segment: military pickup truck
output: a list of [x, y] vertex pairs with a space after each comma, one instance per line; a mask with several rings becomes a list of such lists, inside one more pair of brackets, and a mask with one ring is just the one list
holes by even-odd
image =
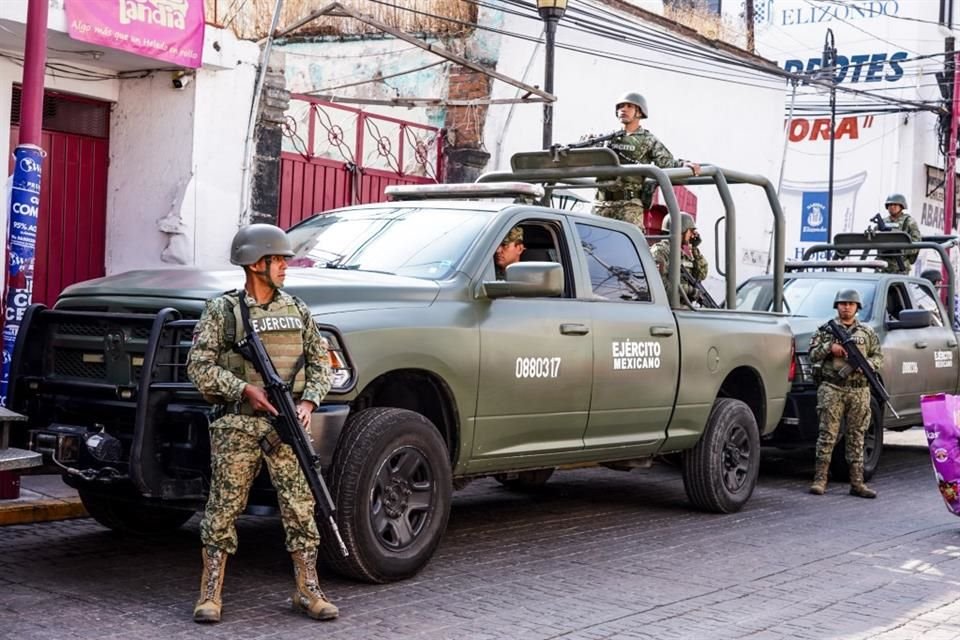
[[[337, 508], [336, 517], [350, 556], [326, 549], [326, 561], [343, 574], [363, 581], [384, 582], [412, 576], [430, 559], [447, 524], [453, 490], [478, 477], [495, 476], [512, 489], [539, 486], [557, 469], [597, 466], [626, 470], [648, 466], [655, 456], [681, 452], [683, 485], [694, 508], [733, 513], [746, 504], [758, 479], [760, 437], [779, 423], [792, 373], [792, 334], [780, 314], [680, 309], [675, 268], [666, 291], [641, 232], [628, 223], [541, 206], [553, 185], [630, 176], [658, 180], [670, 210], [678, 212], [670, 181], [717, 186], [729, 204], [728, 181], [762, 186], [782, 230], [782, 214], [767, 180], [710, 167], [696, 180], [687, 168], [666, 172], [647, 166], [621, 167], [606, 149], [596, 153], [528, 154], [515, 163], [516, 171], [483, 176], [484, 183], [394, 189], [398, 201], [339, 209], [306, 220], [287, 231], [295, 252], [284, 288], [306, 301], [330, 347], [335, 374], [333, 388], [313, 416], [313, 437]], [[184, 358], [205, 299], [243, 284], [242, 271], [181, 268], [123, 273], [68, 287], [52, 309], [31, 306], [20, 329], [13, 364], [10, 406], [29, 416], [29, 443], [55, 461], [97, 522], [116, 530], [157, 533], [180, 526], [205, 504], [210, 477], [208, 427], [219, 409], [205, 403], [185, 375]], [[521, 261], [506, 268], [506, 280], [496, 281], [492, 256], [503, 238], [516, 225], [523, 229], [526, 250]], [[255, 484], [249, 503], [254, 512], [277, 503], [263, 476]], [[729, 237], [736, 237], [731, 204]], [[776, 251], [782, 269], [783, 241]], [[478, 201], [495, 195], [507, 201]]]
[[[812, 447], [817, 440], [816, 388], [808, 355], [810, 339], [816, 329], [835, 314], [832, 303], [839, 290], [852, 289], [859, 291], [864, 305], [857, 318], [877, 331], [885, 358], [880, 377], [889, 394], [892, 411], [874, 395], [872, 399], [872, 419], [865, 438], [864, 471], [867, 480], [876, 472], [881, 459], [884, 429], [903, 430], [922, 424], [920, 395], [938, 393], [958, 393], [960, 364], [953, 306], [943, 306], [938, 289], [928, 279], [883, 271], [887, 265], [906, 249], [937, 251], [943, 264], [950, 264], [945, 249], [957, 243], [953, 237], [932, 237], [915, 244], [902, 232], [868, 234], [838, 234], [833, 243], [816, 245], [806, 249], [803, 262], [788, 263], [783, 291], [785, 308], [797, 340], [796, 373], [781, 424], [762, 438], [764, 444], [784, 449]], [[746, 280], [737, 291], [736, 308], [744, 310], [770, 309], [773, 298], [773, 277], [761, 276]], [[842, 441], [835, 447], [831, 471], [835, 476], [845, 478], [847, 471]], [[948, 269], [947, 298], [953, 300], [955, 286], [952, 271]], [[842, 260], [816, 260], [816, 253], [832, 257], [839, 249], [846, 257]]]

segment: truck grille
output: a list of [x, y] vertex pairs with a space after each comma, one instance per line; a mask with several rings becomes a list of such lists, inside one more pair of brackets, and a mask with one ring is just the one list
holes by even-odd
[[53, 374], [59, 377], [104, 380], [107, 374], [104, 363], [87, 362], [83, 361], [84, 352], [64, 349], [55, 351]]

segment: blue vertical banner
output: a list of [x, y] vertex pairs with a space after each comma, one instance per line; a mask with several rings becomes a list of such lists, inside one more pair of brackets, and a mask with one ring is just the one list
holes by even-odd
[[14, 167], [10, 200], [8, 244], [8, 265], [4, 301], [3, 347], [3, 366], [0, 378], [0, 404], [6, 406], [10, 369], [17, 334], [25, 313], [32, 300], [34, 269], [43, 158], [45, 154], [39, 146], [26, 144], [17, 146], [14, 152]]
[[800, 237], [800, 242], [829, 242], [828, 234], [829, 218], [827, 203], [828, 193], [824, 191], [802, 192], [801, 230]]

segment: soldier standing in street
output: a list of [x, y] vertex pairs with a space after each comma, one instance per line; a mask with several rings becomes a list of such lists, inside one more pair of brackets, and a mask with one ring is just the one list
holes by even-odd
[[337, 618], [338, 610], [321, 591], [316, 572], [317, 551], [320, 539], [314, 516], [314, 500], [291, 446], [280, 443], [269, 419], [279, 412], [270, 402], [255, 367], [232, 349], [245, 332], [240, 313], [240, 296], [245, 296], [251, 320], [279, 374], [291, 382], [301, 424], [308, 429], [312, 412], [330, 389], [332, 376], [329, 354], [307, 307], [302, 301], [282, 291], [288, 258], [294, 255], [285, 232], [270, 224], [253, 224], [240, 229], [232, 241], [230, 263], [243, 267], [246, 277], [245, 288], [209, 300], [195, 329], [192, 346], [187, 359], [187, 374], [207, 399], [225, 407], [223, 415], [210, 426], [212, 469], [211, 487], [201, 528], [203, 571], [200, 596], [194, 610], [195, 622], [220, 622], [221, 612], [221, 593], [227, 556], [237, 552], [236, 520], [245, 507], [252, 482], [265, 461], [277, 494], [286, 535], [286, 547], [293, 559], [296, 585], [292, 605], [314, 619], [325, 620]]
[[523, 242], [524, 239], [523, 230], [520, 226], [514, 226], [506, 235], [495, 251], [494, 257], [496, 280], [505, 280], [506, 276], [505, 271], [508, 266], [519, 261], [522, 254], [525, 249]]
[[[849, 466], [850, 494], [865, 498], [875, 498], [877, 494], [864, 483], [864, 436], [871, 419], [871, 393], [867, 379], [860, 370], [853, 370], [847, 359], [847, 352], [825, 325], [812, 335], [809, 354], [819, 386], [817, 392], [817, 409], [820, 421], [816, 451], [815, 476], [809, 492], [821, 496], [826, 490], [831, 458], [842, 420], [846, 418], [846, 460]], [[883, 358], [878, 337], [870, 326], [860, 323], [856, 316], [862, 305], [860, 294], [855, 289], [839, 291], [834, 301], [839, 323], [853, 339], [864, 357], [875, 372], [882, 366]]]
[[[908, 234], [913, 242], [920, 242], [922, 238], [917, 222], [911, 216], [905, 212], [907, 205], [906, 197], [901, 194], [892, 194], [885, 200], [885, 208], [889, 214], [883, 219], [890, 231], [902, 231]], [[888, 260], [888, 266], [884, 271], [890, 273], [909, 273], [912, 266], [918, 257], [919, 249], [903, 251], [902, 270], [897, 260]]]
[[[640, 120], [648, 117], [647, 100], [639, 93], [629, 92], [616, 102], [616, 115], [626, 133], [606, 143], [608, 147], [616, 152], [622, 164], [651, 164], [663, 169], [667, 168], [690, 167], [696, 176], [701, 172], [699, 164], [676, 159], [668, 149], [651, 133], [640, 125]], [[594, 214], [630, 222], [642, 228], [644, 212], [651, 206], [655, 184], [648, 181], [642, 184], [639, 179], [626, 179], [621, 186], [598, 189]]]
[[[706, 259], [699, 250], [701, 239], [697, 230], [694, 218], [689, 213], [681, 213], [681, 231], [682, 235], [681, 254], [681, 265], [696, 281], [701, 283], [708, 276], [708, 264]], [[651, 249], [652, 254], [665, 287], [669, 284], [668, 280], [670, 251], [670, 239], [666, 238], [656, 243]], [[696, 286], [681, 279], [680, 286], [681, 290], [690, 302], [697, 301], [699, 297], [699, 292]], [[669, 233], [671, 226], [671, 218], [668, 214], [663, 220], [661, 227], [664, 234]]]

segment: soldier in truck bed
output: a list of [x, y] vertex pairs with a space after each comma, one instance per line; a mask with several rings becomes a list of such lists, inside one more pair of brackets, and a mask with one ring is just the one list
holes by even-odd
[[[690, 167], [695, 175], [700, 175], [700, 166], [696, 163], [675, 159], [672, 153], [648, 130], [641, 127], [640, 120], [649, 117], [646, 99], [640, 93], [630, 92], [617, 101], [615, 113], [623, 127], [625, 133], [607, 143], [607, 147], [616, 152], [622, 164], [651, 164], [661, 168]], [[655, 185], [648, 181], [644, 184], [634, 180], [624, 180], [621, 186], [598, 189], [594, 213], [607, 217], [626, 221], [643, 228], [644, 211], [651, 206]]]

